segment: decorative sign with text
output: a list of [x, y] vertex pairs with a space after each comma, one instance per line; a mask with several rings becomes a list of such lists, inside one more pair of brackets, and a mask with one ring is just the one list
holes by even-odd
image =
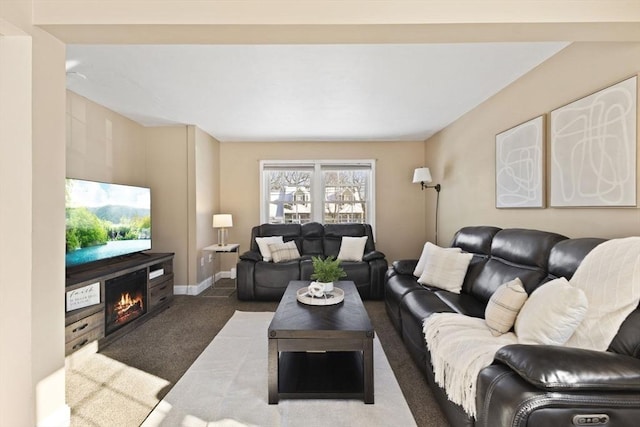
[[100, 303], [100, 282], [98, 282], [70, 291], [66, 292], [66, 312], [86, 307]]

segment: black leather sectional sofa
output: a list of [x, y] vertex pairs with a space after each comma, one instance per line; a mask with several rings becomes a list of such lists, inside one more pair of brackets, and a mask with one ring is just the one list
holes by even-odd
[[[362, 261], [342, 261], [341, 264], [347, 275], [343, 280], [353, 281], [363, 299], [382, 299], [384, 278], [388, 265], [384, 254], [376, 250], [371, 226], [367, 224], [321, 224], [314, 222], [303, 224], [263, 224], [252, 228], [250, 250], [242, 254], [237, 265], [237, 294], [239, 300], [259, 300], [280, 301], [290, 280], [309, 280], [313, 270], [311, 256], [338, 256], [343, 236], [356, 237], [368, 236]], [[283, 236], [283, 242], [294, 241], [302, 258], [278, 263], [264, 261], [256, 241], [256, 237], [269, 237], [271, 236]]]
[[423, 332], [423, 320], [435, 312], [456, 312], [484, 319], [485, 308], [492, 294], [502, 284], [518, 276], [529, 294], [542, 284], [562, 276], [569, 280], [587, 253], [605, 240], [591, 238], [569, 239], [562, 235], [541, 231], [480, 226], [463, 228], [456, 233], [451, 245], [473, 254], [460, 295], [419, 284], [413, 273], [417, 260], [395, 261], [385, 277], [385, 300], [387, 313], [418, 366], [422, 369], [450, 423], [455, 426], [562, 426], [583, 425], [640, 426], [640, 308], [633, 311], [626, 319], [606, 353], [573, 348], [542, 345], [507, 345], [497, 352], [493, 364], [483, 369], [478, 378], [476, 393], [477, 420], [471, 417], [459, 406], [448, 400], [445, 391], [436, 384]]

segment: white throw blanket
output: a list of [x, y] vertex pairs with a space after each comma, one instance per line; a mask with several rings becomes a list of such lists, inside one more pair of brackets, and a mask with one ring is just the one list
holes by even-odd
[[[606, 350], [625, 319], [640, 303], [640, 237], [609, 240], [599, 245], [587, 255], [569, 283], [583, 290], [589, 302], [588, 314], [566, 345], [602, 351]], [[511, 332], [494, 338], [484, 320], [455, 313], [435, 313], [423, 321], [423, 330], [431, 358], [436, 382], [444, 388], [450, 400], [462, 406], [469, 415], [476, 418], [475, 393], [478, 373], [485, 367], [491, 364], [498, 349], [505, 345], [518, 343], [517, 336]]]
[[436, 382], [445, 389], [449, 400], [461, 405], [468, 414], [474, 417], [476, 412], [475, 402], [476, 380], [481, 369], [491, 364], [497, 350], [505, 345], [518, 343], [515, 334], [509, 333], [494, 337], [483, 319], [476, 318], [456, 313], [435, 313], [424, 320], [423, 330], [431, 357]]
[[588, 254], [576, 271], [569, 283], [583, 291], [587, 298], [589, 305], [586, 316], [566, 345], [569, 346], [601, 351], [606, 350], [617, 333], [622, 323], [638, 305], [640, 301], [640, 237], [629, 237], [627, 238], [609, 240], [599, 245]]

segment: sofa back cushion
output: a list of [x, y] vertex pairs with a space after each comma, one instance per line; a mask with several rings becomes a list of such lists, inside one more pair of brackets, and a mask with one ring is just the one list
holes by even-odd
[[549, 259], [549, 265], [548, 269], [549, 275], [548, 279], [551, 280], [556, 278], [563, 277], [570, 280], [578, 267], [586, 255], [595, 247], [607, 240], [598, 238], [577, 238], [573, 239], [567, 239], [559, 242], [552, 248]]
[[301, 255], [316, 256], [324, 254], [323, 240], [324, 236], [324, 227], [322, 224], [315, 222], [312, 222], [301, 225], [301, 244], [299, 248]]
[[301, 224], [263, 224], [252, 228], [250, 250], [259, 252], [259, 248], [256, 242], [256, 237], [282, 236], [284, 242], [295, 241], [301, 256], [330, 255], [337, 257], [339, 252], [343, 236], [354, 237], [368, 236], [364, 251], [365, 254], [375, 250], [371, 225], [367, 224], [329, 224], [323, 225], [316, 222]]
[[479, 268], [473, 270], [475, 277], [472, 283], [466, 282], [462, 292], [469, 292], [482, 301], [486, 303], [499, 286], [516, 278], [520, 279], [525, 289], [529, 294], [546, 279], [549, 255], [554, 245], [560, 241], [567, 239], [567, 237], [554, 233], [535, 230], [521, 229], [505, 229], [497, 232], [492, 239], [491, 252], [490, 258]]
[[375, 245], [373, 240], [372, 229], [369, 224], [357, 224], [324, 224], [324, 238], [323, 242], [324, 250], [324, 255], [337, 257], [339, 252], [343, 236], [354, 237], [368, 236], [364, 251], [365, 254], [375, 250]]
[[610, 344], [607, 350], [616, 353], [631, 356], [636, 358], [640, 358], [640, 336], [638, 332], [640, 329], [640, 306], [627, 317], [620, 327], [620, 328]]
[[468, 227], [464, 227], [457, 231], [452, 241], [450, 246], [460, 248], [464, 251], [478, 255], [483, 255], [488, 256], [491, 252], [491, 246], [493, 238], [497, 232], [501, 230], [500, 228], [491, 226], [470, 226]]
[[519, 265], [529, 266], [547, 271], [549, 256], [552, 249], [558, 242], [568, 239], [567, 237], [559, 234], [537, 230], [523, 229], [505, 229], [497, 233], [492, 241], [491, 256]]
[[252, 233], [251, 237], [250, 250], [259, 252], [259, 248], [256, 242], [256, 237], [261, 237], [282, 236], [284, 242], [295, 240], [299, 250], [301, 249], [300, 241], [301, 231], [301, 226], [298, 224], [261, 224], [263, 225], [256, 226], [252, 228]]

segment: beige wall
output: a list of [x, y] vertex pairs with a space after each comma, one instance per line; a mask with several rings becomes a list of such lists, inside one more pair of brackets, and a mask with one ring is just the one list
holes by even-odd
[[32, 39], [28, 36], [4, 37], [0, 35], [0, 121], [0, 193], [2, 200], [9, 202], [0, 204], [0, 222], [5, 225], [3, 237], [0, 241], [0, 326], [0, 380], [0, 425], [33, 425], [35, 419], [33, 383], [31, 379], [32, 345], [31, 341], [32, 331], [31, 307], [32, 291], [32, 243], [31, 238], [32, 208], [31, 197], [32, 193], [31, 100]]
[[[190, 126], [195, 129], [195, 171], [195, 222], [196, 238], [195, 245], [197, 257], [195, 264], [197, 271], [196, 283], [200, 283], [212, 275], [214, 266], [213, 262], [209, 262], [209, 253], [203, 252], [201, 248], [217, 243], [216, 231], [212, 228], [212, 217], [214, 213], [218, 213], [220, 202], [219, 190], [220, 182], [220, 143], [209, 135], [196, 127]], [[219, 271], [219, 260], [215, 259], [215, 271]]]
[[66, 122], [68, 131], [66, 135], [66, 173], [68, 177], [114, 183], [142, 186], [146, 185], [146, 146], [144, 142], [145, 128], [134, 122], [71, 91], [66, 91]]
[[174, 126], [146, 128], [122, 116], [71, 91], [67, 91], [66, 112], [67, 135], [66, 144], [66, 173], [68, 177], [132, 185], [149, 186], [152, 191], [152, 250], [156, 252], [175, 252], [174, 269], [176, 286], [196, 285], [211, 275], [212, 265], [201, 249], [215, 242], [210, 218], [219, 204], [218, 185], [219, 146], [216, 140], [195, 126]]
[[175, 252], [174, 266], [175, 286], [186, 286], [188, 282], [189, 238], [189, 223], [188, 212], [189, 194], [187, 169], [188, 161], [187, 127], [183, 126], [149, 128], [145, 129], [145, 136], [147, 151], [147, 185], [151, 188], [152, 200], [152, 235], [154, 252]]
[[0, 211], [0, 220], [4, 226], [0, 247], [0, 362], [0, 426], [63, 425], [69, 421], [69, 408], [65, 405], [64, 350], [64, 250], [62, 246], [64, 223], [64, 44], [47, 34], [31, 26], [31, 3], [27, 1], [2, 3], [0, 13], [0, 196], [3, 201]]
[[60, 243], [65, 239], [65, 215], [64, 211], [65, 135], [65, 45], [37, 27], [32, 32], [34, 56], [33, 65], [33, 168], [32, 196], [33, 204], [32, 238], [33, 242], [32, 305], [33, 333], [32, 340], [33, 372], [33, 385], [36, 392], [36, 419], [41, 421], [65, 406], [65, 395], [60, 393], [65, 383], [64, 362], [65, 334], [64, 330], [65, 302], [63, 297], [65, 272], [64, 263], [65, 249]]
[[[597, 208], [495, 209], [495, 135], [500, 132], [637, 73], [640, 69], [640, 43], [576, 43], [568, 47], [430, 139], [426, 143], [426, 163], [431, 169], [435, 181], [442, 183], [440, 220], [441, 242], [448, 243], [457, 229], [466, 225], [488, 224], [503, 227], [526, 227], [558, 232], [571, 237], [593, 236], [608, 238], [640, 234], [640, 208]], [[433, 216], [429, 214], [426, 221], [432, 224]], [[640, 193], [640, 174], [637, 187]]]
[[234, 225], [229, 234], [230, 241], [241, 243], [241, 251], [248, 250], [251, 228], [260, 222], [259, 160], [282, 160], [309, 159], [313, 160], [330, 159], [376, 159], [376, 248], [386, 253], [388, 261], [418, 256], [424, 243], [425, 227], [425, 193], [421, 192], [419, 186], [411, 183], [413, 170], [421, 165], [424, 154], [424, 144], [420, 142], [326, 142], [220, 143], [221, 156], [220, 169], [220, 207], [222, 211], [233, 214]]

